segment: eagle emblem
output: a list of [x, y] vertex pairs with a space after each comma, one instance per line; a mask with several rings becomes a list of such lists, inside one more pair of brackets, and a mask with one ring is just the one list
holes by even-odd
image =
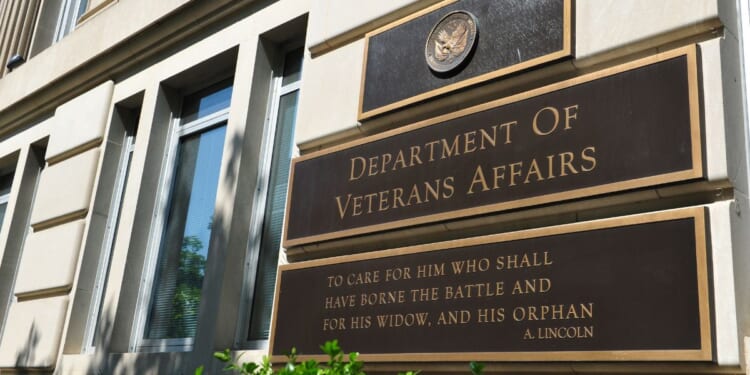
[[427, 40], [425, 48], [425, 57], [428, 64], [431, 69], [437, 72], [442, 73], [448, 72], [458, 67], [468, 56], [475, 44], [477, 32], [477, 22], [475, 17], [471, 13], [464, 11], [454, 11], [443, 17], [433, 28]]
[[468, 31], [465, 24], [458, 24], [450, 35], [446, 30], [440, 30], [435, 41], [435, 50], [434, 56], [437, 61], [445, 61], [446, 59], [455, 57], [461, 54], [466, 47], [468, 39]]

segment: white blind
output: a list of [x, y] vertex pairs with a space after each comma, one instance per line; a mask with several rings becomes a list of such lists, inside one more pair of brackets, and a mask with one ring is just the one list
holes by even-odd
[[248, 340], [263, 340], [268, 338], [270, 329], [271, 311], [275, 286], [276, 273], [284, 216], [288, 182], [293, 143], [293, 138], [298, 96], [298, 89], [280, 97], [270, 176], [268, 194], [262, 232], [255, 289], [253, 301], [251, 322], [248, 334]]

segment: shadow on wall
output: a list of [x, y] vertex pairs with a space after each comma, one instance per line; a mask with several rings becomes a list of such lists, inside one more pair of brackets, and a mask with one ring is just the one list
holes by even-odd
[[[215, 332], [199, 332], [192, 352], [168, 352], [143, 354], [129, 353], [113, 353], [109, 350], [114, 324], [115, 312], [112, 306], [103, 306], [99, 324], [94, 342], [95, 346], [93, 357], [81, 374], [110, 375], [149, 374], [192, 375], [198, 366], [203, 365], [205, 369], [204, 374], [221, 374], [224, 364], [213, 357], [213, 352], [224, 348], [216, 348], [211, 344], [215, 342]], [[210, 251], [215, 252], [205, 260], [205, 274], [208, 278], [202, 287], [199, 330], [217, 326], [217, 321], [222, 319], [218, 314], [221, 293], [206, 293], [207, 290], [218, 291], [223, 289], [224, 272], [235, 265], [227, 265], [226, 256], [229, 251], [226, 233], [231, 225], [223, 222], [222, 207], [215, 212], [213, 224], [219, 227], [226, 227], [227, 230], [214, 232], [211, 240], [224, 246], [213, 245]], [[250, 187], [239, 180], [238, 172], [242, 169], [242, 158], [243, 138], [237, 134], [231, 134], [226, 141], [224, 152], [229, 154], [227, 173], [221, 182], [226, 190], [238, 183], [238, 196]], [[183, 252], [190, 249], [194, 242], [187, 237], [183, 243]], [[239, 300], [242, 287], [237, 285], [235, 298]], [[235, 281], [242, 283], [241, 267]], [[56, 373], [63, 374], [64, 369], [59, 369]]]
[[[132, 355], [132, 353], [110, 353], [106, 345], [101, 345], [102, 342], [108, 342], [113, 328], [113, 321], [110, 317], [113, 315], [107, 307], [103, 312], [97, 337], [95, 339], [95, 352], [92, 358], [85, 370], [79, 374], [94, 375], [111, 375], [120, 374], [124, 375], [137, 374], [182, 374], [174, 369], [181, 368], [180, 357], [175, 355], [180, 353], [155, 353], [147, 355]], [[192, 374], [189, 371], [184, 374]], [[57, 371], [62, 375], [62, 371]]]
[[17, 353], [15, 365], [18, 369], [17, 374], [23, 374], [38, 373], [37, 369], [31, 370], [24, 370], [30, 368], [29, 365], [33, 364], [35, 357], [35, 353], [41, 339], [41, 335], [38, 330], [35, 323], [32, 323], [31, 327], [30, 327], [27, 340], [25, 346]]

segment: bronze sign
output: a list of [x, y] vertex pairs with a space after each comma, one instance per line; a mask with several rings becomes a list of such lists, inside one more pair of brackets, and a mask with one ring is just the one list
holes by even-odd
[[[440, 95], [570, 56], [572, 51], [572, 0], [541, 0], [529, 1], [507, 0], [448, 0], [410, 15], [365, 35], [365, 51], [358, 119], [363, 120]], [[478, 25], [482, 29], [476, 34]]]
[[295, 159], [292, 168], [285, 234], [285, 247], [470, 216], [668, 183], [703, 178], [696, 58], [696, 47], [691, 46], [646, 58], [387, 132]]
[[476, 17], [470, 13], [465, 11], [456, 11], [448, 14], [439, 21], [432, 30], [429, 35], [425, 47], [425, 58], [429, 67], [436, 72], [445, 73], [452, 71], [461, 65], [473, 49], [476, 41], [477, 31], [477, 24]]
[[699, 207], [531, 230], [491, 236], [284, 265], [278, 275], [270, 353], [278, 357], [294, 346], [303, 355], [319, 354], [318, 344], [336, 338], [346, 347], [360, 352], [366, 361], [641, 361], [710, 361], [712, 357], [709, 308], [704, 209]]

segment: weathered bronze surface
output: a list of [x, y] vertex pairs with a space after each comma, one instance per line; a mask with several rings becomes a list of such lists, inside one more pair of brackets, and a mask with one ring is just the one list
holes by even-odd
[[281, 266], [278, 280], [271, 352], [278, 357], [294, 346], [300, 354], [319, 354], [318, 344], [336, 338], [346, 347], [358, 350], [367, 361], [573, 361], [672, 360], [708, 361], [712, 358], [706, 251], [706, 221], [703, 207], [589, 222], [307, 262]]
[[[359, 118], [365, 119], [443, 94], [556, 60], [570, 56], [572, 51], [572, 0], [537, 0], [533, 1], [513, 0], [463, 0], [454, 2], [449, 1], [409, 16], [367, 34], [360, 101]], [[472, 41], [472, 34], [466, 33], [464, 53], [458, 53], [464, 41], [460, 26], [451, 24], [457, 19], [465, 17], [470, 13], [475, 16], [473, 27], [467, 23], [471, 16], [465, 19], [468, 32], [479, 26], [479, 32]], [[438, 33], [445, 27], [446, 35], [435, 35], [425, 42], [434, 27]], [[441, 20], [447, 21], [447, 26]]]
[[285, 247], [448, 220], [668, 183], [703, 178], [703, 163], [697, 81], [696, 48], [690, 46], [545, 87], [301, 157], [294, 160], [287, 211]]
[[462, 64], [473, 49], [476, 43], [477, 31], [477, 24], [476, 17], [470, 13], [465, 11], [457, 11], [449, 13], [445, 16], [437, 23], [428, 36], [425, 48], [425, 58], [430, 68], [437, 72], [444, 73], [452, 71]]

